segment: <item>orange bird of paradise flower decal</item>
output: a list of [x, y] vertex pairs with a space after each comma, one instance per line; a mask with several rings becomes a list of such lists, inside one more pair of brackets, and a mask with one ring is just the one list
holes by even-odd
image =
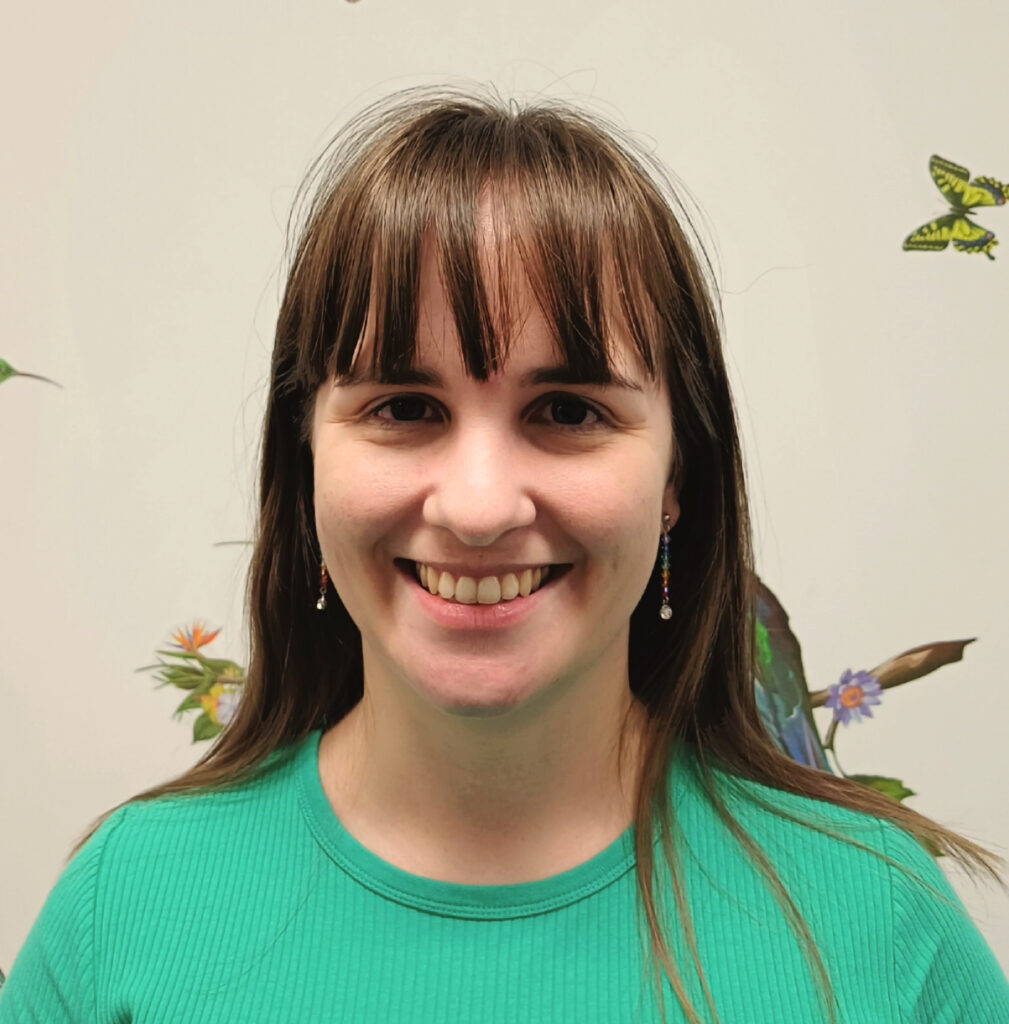
[[213, 641], [219, 633], [220, 629], [208, 631], [205, 625], [199, 622], [195, 622], [190, 629], [183, 628], [175, 631], [172, 635], [176, 646], [188, 651], [195, 652], [200, 648], [207, 645]]
[[200, 650], [212, 642], [221, 633], [220, 629], [210, 629], [198, 619], [188, 628], [177, 629], [172, 635], [174, 650], [157, 650], [159, 658], [156, 664], [141, 667], [136, 671], [155, 671], [160, 686], [172, 685], [187, 691], [187, 695], [176, 710], [176, 718], [189, 709], [203, 712], [193, 722], [194, 742], [214, 738], [230, 723], [237, 713], [246, 674], [242, 667], [231, 660], [209, 657]]

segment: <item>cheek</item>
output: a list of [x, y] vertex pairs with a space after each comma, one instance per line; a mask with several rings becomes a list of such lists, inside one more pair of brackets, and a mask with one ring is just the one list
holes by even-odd
[[348, 513], [348, 499], [353, 493], [346, 487], [346, 480], [348, 475], [346, 466], [341, 467], [340, 461], [331, 454], [317, 449], [314, 458], [314, 504], [316, 520], [321, 536], [341, 526], [340, 520]]
[[335, 556], [351, 545], [367, 544], [370, 535], [381, 535], [385, 524], [396, 515], [402, 504], [402, 477], [397, 481], [379, 470], [374, 459], [355, 458], [352, 449], [342, 448], [338, 451], [318, 451], [314, 461], [314, 506], [317, 531], [322, 545]]
[[598, 571], [610, 586], [636, 588], [642, 571], [647, 576], [655, 556], [651, 539], [655, 529], [653, 504], [647, 500], [646, 490], [639, 482], [636, 488], [601, 487], [578, 509], [573, 510], [571, 521], [581, 523], [581, 540], [589, 554], [594, 557]]

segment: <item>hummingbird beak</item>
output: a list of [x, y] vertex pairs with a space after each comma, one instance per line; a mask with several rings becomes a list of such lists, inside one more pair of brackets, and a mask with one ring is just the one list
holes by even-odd
[[18, 376], [22, 376], [47, 382], [56, 386], [62, 388], [62, 385], [46, 377], [35, 374], [22, 372], [18, 371], [13, 375]]

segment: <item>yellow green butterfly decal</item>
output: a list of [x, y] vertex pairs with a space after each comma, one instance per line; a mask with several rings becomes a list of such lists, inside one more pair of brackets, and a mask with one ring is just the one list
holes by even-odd
[[999, 243], [993, 233], [970, 219], [976, 207], [1004, 205], [1009, 199], [1009, 186], [989, 177], [981, 176], [971, 180], [969, 170], [933, 154], [929, 162], [930, 173], [937, 186], [950, 204], [951, 212], [920, 227], [903, 241], [903, 250], [939, 251], [946, 248], [950, 242], [961, 252], [982, 252], [991, 260], [995, 260], [991, 250]]

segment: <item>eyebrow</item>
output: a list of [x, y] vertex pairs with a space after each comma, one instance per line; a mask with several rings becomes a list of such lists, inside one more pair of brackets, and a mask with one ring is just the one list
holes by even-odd
[[[519, 382], [523, 387], [547, 384], [611, 387], [643, 393], [643, 387], [633, 379], [628, 378], [616, 371], [612, 371], [608, 381], [594, 374], [579, 374], [565, 366], [550, 366], [533, 369], [522, 376]], [[445, 387], [443, 378], [436, 371], [420, 367], [395, 370], [384, 376], [373, 373], [370, 368], [357, 374], [337, 379], [333, 385], [338, 388], [368, 384], [414, 386]]]

